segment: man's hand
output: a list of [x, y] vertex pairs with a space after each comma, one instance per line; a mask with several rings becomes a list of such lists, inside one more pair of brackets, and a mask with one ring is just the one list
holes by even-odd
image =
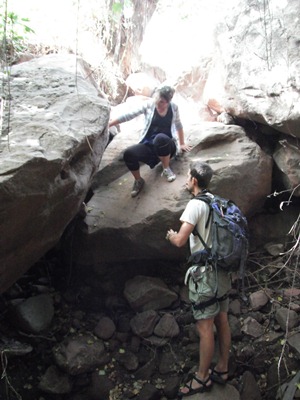
[[189, 145], [185, 144], [181, 144], [180, 146], [180, 150], [184, 152], [188, 152], [192, 150], [192, 147]]
[[166, 240], [170, 240], [173, 235], [177, 234], [177, 232], [171, 229], [169, 231], [168, 229], [166, 236]]

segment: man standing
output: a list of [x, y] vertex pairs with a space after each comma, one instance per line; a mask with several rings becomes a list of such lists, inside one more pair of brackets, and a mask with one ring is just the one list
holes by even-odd
[[[225, 385], [228, 375], [228, 366], [229, 354], [231, 343], [231, 334], [228, 319], [228, 306], [229, 302], [227, 294], [231, 286], [229, 274], [218, 268], [218, 297], [214, 303], [201, 310], [192, 308], [200, 341], [199, 348], [199, 364], [198, 369], [191, 380], [183, 387], [179, 393], [180, 397], [190, 396], [196, 393], [202, 393], [210, 390], [214, 381]], [[209, 216], [209, 206], [203, 201], [196, 199], [192, 199], [188, 203], [180, 219], [182, 224], [179, 231], [168, 230], [166, 238], [174, 246], [181, 247], [185, 245], [189, 239], [190, 250], [192, 254], [204, 248], [204, 247], [197, 235], [192, 235], [195, 227], [209, 248], [211, 245], [211, 222], [206, 226]], [[211, 167], [207, 164], [202, 162], [195, 162], [190, 165], [186, 185], [187, 190], [194, 196], [203, 192], [208, 186], [213, 174]], [[214, 325], [216, 326], [219, 346], [219, 355], [217, 363], [215, 367], [210, 366], [214, 355]]]

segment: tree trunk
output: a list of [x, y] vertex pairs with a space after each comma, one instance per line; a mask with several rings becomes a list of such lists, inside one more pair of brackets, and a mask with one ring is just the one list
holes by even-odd
[[[117, 21], [116, 22], [115, 14], [112, 19], [110, 41], [111, 46], [110, 53], [113, 57], [115, 62], [119, 65], [121, 71], [125, 79], [130, 74], [133, 72], [139, 71], [140, 65], [140, 59], [139, 48], [142, 42], [144, 33], [147, 25], [151, 18], [157, 6], [158, 0], [131, 0], [133, 8], [133, 13], [131, 18], [126, 17], [124, 10], [124, 0], [121, 0], [122, 10]], [[114, 0], [110, 0], [109, 5], [110, 10], [113, 10]]]

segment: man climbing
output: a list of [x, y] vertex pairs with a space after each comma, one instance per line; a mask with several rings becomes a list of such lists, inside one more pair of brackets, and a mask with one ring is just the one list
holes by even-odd
[[150, 168], [154, 168], [160, 161], [162, 165], [162, 176], [169, 182], [173, 182], [177, 177], [170, 167], [170, 159], [175, 156], [178, 151], [190, 151], [190, 146], [185, 144], [183, 127], [180, 119], [178, 106], [172, 101], [175, 90], [169, 86], [163, 86], [156, 89], [152, 98], [142, 104], [139, 108], [110, 121], [109, 127], [128, 121], [144, 113], [145, 123], [139, 143], [131, 146], [126, 149], [123, 157], [126, 165], [134, 177], [134, 182], [131, 193], [131, 197], [136, 197], [142, 190], [145, 182], [140, 173], [140, 162], [147, 164]]

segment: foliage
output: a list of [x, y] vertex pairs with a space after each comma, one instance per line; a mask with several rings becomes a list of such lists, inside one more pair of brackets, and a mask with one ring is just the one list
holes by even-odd
[[[26, 35], [35, 31], [28, 26], [29, 18], [20, 18], [16, 13], [7, 11], [7, 1], [3, 11], [3, 6], [0, 6], [0, 55], [1, 69], [6, 73], [6, 79], [3, 79], [0, 90], [0, 94], [2, 102], [0, 120], [1, 121], [0, 132], [1, 137], [5, 133], [9, 133], [10, 127], [10, 102], [6, 100], [10, 98], [10, 88], [9, 81], [10, 77], [9, 70], [10, 66], [15, 62], [24, 51], [26, 47], [25, 40]], [[4, 124], [3, 111], [6, 111], [7, 118]]]
[[23, 52], [26, 47], [25, 43], [26, 35], [35, 32], [27, 24], [30, 20], [27, 18], [20, 18], [17, 14], [13, 12], [8, 12], [5, 8], [4, 12], [0, 12], [0, 31], [1, 53], [1, 61], [5, 61], [6, 63], [10, 64]]

